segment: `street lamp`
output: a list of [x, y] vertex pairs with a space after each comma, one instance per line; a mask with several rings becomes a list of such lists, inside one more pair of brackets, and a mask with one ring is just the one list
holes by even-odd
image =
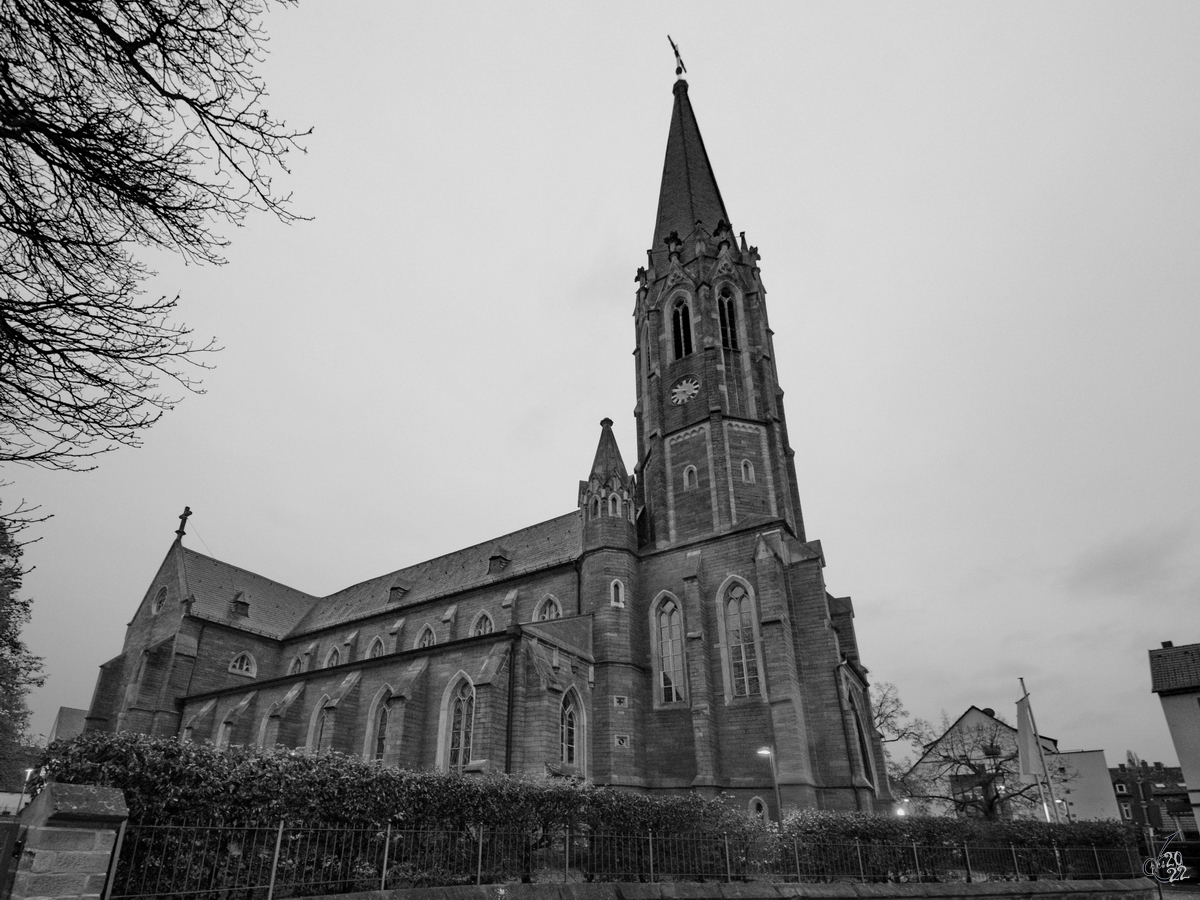
[[22, 783], [21, 791], [16, 809], [16, 813], [19, 814], [24, 800], [25, 792], [28, 782], [34, 770], [33, 768], [27, 768], [25, 771], [25, 777]]
[[783, 812], [777, 770], [775, 754], [773, 747], [767, 746], [761, 748], [757, 751], [758, 755], [768, 757], [770, 762], [772, 778], [777, 807], [777, 813], [778, 821], [782, 824]]

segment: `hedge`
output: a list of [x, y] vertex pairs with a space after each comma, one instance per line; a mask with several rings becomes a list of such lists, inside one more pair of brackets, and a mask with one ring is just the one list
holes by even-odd
[[463, 829], [482, 823], [501, 831], [586, 826], [597, 832], [670, 834], [704, 832], [751, 836], [773, 834], [810, 841], [879, 843], [1061, 845], [1125, 846], [1136, 840], [1130, 828], [1119, 823], [1055, 825], [1026, 821], [990, 822], [974, 819], [806, 811], [790, 814], [780, 828], [748, 816], [740, 807], [688, 793], [650, 795], [556, 779], [504, 776], [473, 777], [381, 767], [339, 754], [316, 756], [293, 750], [217, 749], [211, 745], [127, 733], [90, 733], [48, 746], [35, 790], [47, 779], [65, 783], [113, 786], [123, 790], [133, 821], [251, 822], [286, 820], [293, 824], [356, 823], [415, 829]]

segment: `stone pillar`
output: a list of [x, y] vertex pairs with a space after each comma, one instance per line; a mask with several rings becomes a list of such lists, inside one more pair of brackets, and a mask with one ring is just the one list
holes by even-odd
[[122, 791], [116, 788], [49, 783], [20, 815], [22, 849], [11, 894], [12, 900], [43, 900], [69, 898], [97, 900], [103, 892], [118, 829], [129, 816]]

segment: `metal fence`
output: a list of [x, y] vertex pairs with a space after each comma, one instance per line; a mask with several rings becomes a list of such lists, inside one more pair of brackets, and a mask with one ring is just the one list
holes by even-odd
[[515, 882], [702, 881], [857, 882], [975, 882], [1004, 880], [1140, 877], [1141, 867], [1133, 848], [979, 846], [816, 842], [777, 836], [608, 834], [572, 829], [513, 832], [473, 828], [461, 831], [412, 831], [388, 827], [298, 826], [278, 822], [254, 826], [129, 824], [119, 839], [104, 900], [156, 897], [185, 897], [194, 900], [269, 900], [366, 890]]

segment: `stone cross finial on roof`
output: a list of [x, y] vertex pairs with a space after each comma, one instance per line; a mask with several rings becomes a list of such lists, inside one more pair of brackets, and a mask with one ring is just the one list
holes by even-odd
[[186, 529], [186, 521], [192, 514], [190, 507], [185, 505], [185, 510], [179, 517], [180, 521], [180, 525], [175, 533], [181, 538], [185, 535]]

